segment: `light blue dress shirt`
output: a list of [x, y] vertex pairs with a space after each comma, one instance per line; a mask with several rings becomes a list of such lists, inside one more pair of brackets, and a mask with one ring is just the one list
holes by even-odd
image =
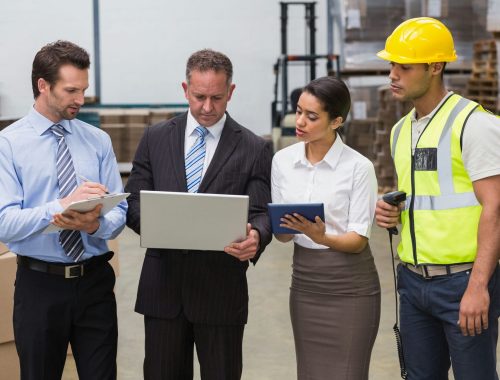
[[[28, 115], [9, 126], [0, 132], [0, 241], [6, 243], [12, 252], [46, 261], [57, 262], [70, 262], [59, 242], [59, 233], [42, 234], [43, 230], [50, 224], [54, 214], [62, 212], [63, 208], [58, 200], [59, 192], [56, 164], [57, 142], [55, 137], [49, 129], [54, 123], [40, 114], [32, 107]], [[98, 182], [105, 185], [110, 193], [123, 192], [123, 186], [109, 136], [102, 130], [76, 119], [58, 122], [66, 130], [65, 139], [71, 154], [76, 173], [94, 182]], [[126, 218], [127, 202], [123, 201], [100, 219], [100, 227], [93, 235], [81, 232], [85, 249], [82, 260], [108, 252], [106, 240], [113, 239], [123, 230]], [[81, 185], [81, 179], [77, 177], [77, 182]]]

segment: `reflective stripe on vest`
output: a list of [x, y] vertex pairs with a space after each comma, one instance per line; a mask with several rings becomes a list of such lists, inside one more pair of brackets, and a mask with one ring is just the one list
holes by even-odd
[[477, 231], [481, 207], [474, 194], [472, 184], [463, 164], [461, 156], [460, 138], [465, 122], [470, 114], [478, 107], [476, 103], [454, 94], [445, 101], [427, 124], [416, 145], [416, 152], [424, 154], [423, 164], [411, 155], [411, 112], [394, 126], [391, 135], [391, 151], [395, 164], [398, 180], [398, 189], [408, 194], [404, 209], [401, 215], [403, 226], [398, 252], [402, 261], [416, 264], [450, 264], [474, 261], [477, 249]]

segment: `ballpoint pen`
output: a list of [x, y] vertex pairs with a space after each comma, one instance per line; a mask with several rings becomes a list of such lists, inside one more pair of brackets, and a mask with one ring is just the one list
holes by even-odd
[[[87, 182], [93, 182], [82, 175], [81, 174], [77, 174], [77, 175], [82, 181]], [[105, 194], [109, 194], [109, 192], [107, 191], [105, 191]]]

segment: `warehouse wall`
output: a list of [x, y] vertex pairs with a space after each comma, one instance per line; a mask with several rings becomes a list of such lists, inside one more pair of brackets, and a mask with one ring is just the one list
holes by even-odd
[[[228, 110], [235, 118], [258, 134], [270, 133], [270, 106], [273, 96], [274, 77], [272, 67], [280, 52], [280, 18], [279, 0], [209, 0], [189, 0], [179, 1], [147, 0], [140, 2], [129, 0], [100, 0], [101, 31], [101, 94], [103, 103], [181, 103], [185, 101], [181, 87], [187, 57], [195, 50], [208, 47], [224, 52], [233, 60], [236, 91]], [[0, 116], [23, 116], [32, 102], [30, 76], [32, 59], [36, 51], [44, 44], [59, 39], [68, 39], [84, 47], [93, 55], [92, 1], [60, 0], [0, 0]], [[289, 32], [289, 53], [303, 54], [305, 47], [303, 7], [292, 7], [290, 11]], [[326, 0], [317, 1], [317, 53], [326, 53]], [[291, 88], [304, 84], [306, 73], [304, 67], [291, 68]], [[86, 95], [95, 95], [93, 72], [91, 68], [91, 85]], [[323, 61], [318, 66], [318, 76], [325, 73]]]

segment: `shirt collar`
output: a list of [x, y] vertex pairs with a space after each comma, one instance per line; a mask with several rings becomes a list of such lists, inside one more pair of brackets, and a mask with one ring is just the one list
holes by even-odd
[[29, 111], [28, 115], [28, 119], [31, 124], [37, 133], [41, 135], [47, 131], [51, 127], [55, 124], [58, 124], [62, 126], [66, 132], [71, 133], [70, 121], [65, 119], [62, 120], [57, 123], [55, 123], [50, 120], [37, 111], [33, 105]]
[[[344, 144], [340, 135], [338, 132], [335, 141], [326, 154], [323, 159], [316, 164], [317, 165], [324, 163], [331, 167], [334, 170], [338, 164], [342, 152], [344, 147]], [[295, 157], [294, 163], [297, 167], [299, 165], [306, 166], [313, 166], [308, 160], [306, 156], [306, 146], [304, 142], [300, 142], [298, 148], [297, 153]]]
[[[217, 139], [219, 138], [222, 132], [227, 116], [225, 113], [222, 118], [218, 122], [211, 126], [207, 127], [208, 133], [207, 137], [211, 136]], [[192, 114], [190, 109], [188, 115], [186, 127], [187, 136], [191, 136], [196, 128], [200, 125], [196, 120]]]
[[421, 117], [418, 121], [416, 118], [416, 110], [413, 110], [413, 111], [410, 117], [411, 117], [411, 122], [415, 122], [419, 121], [420, 122], [424, 120], [428, 120], [434, 116], [434, 115], [441, 106], [453, 93], [452, 91], [448, 91], [448, 92], [434, 109], [427, 115], [423, 117]]

